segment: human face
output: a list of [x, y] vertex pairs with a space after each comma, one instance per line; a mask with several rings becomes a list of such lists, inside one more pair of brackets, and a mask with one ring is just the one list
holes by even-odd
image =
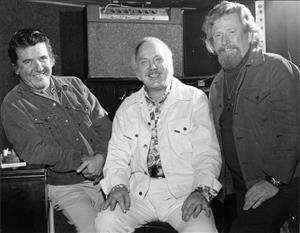
[[231, 69], [237, 67], [247, 52], [249, 48], [250, 44], [251, 34], [245, 31], [243, 26], [237, 13], [232, 13], [234, 14], [225, 15], [216, 20], [212, 28], [213, 44], [215, 50], [217, 54], [219, 62], [223, 68], [227, 69]]
[[35, 45], [24, 48], [17, 48], [16, 52], [18, 56], [18, 59], [15, 66], [15, 71], [20, 77], [24, 82], [26, 84], [36, 90], [44, 90], [48, 88], [50, 84], [50, 80], [52, 73], [52, 69], [54, 62], [50, 56], [46, 44], [42, 42]]
[[147, 41], [142, 44], [138, 51], [136, 60], [137, 70], [137, 76], [139, 80], [143, 82], [150, 96], [152, 93], [156, 93], [158, 92], [163, 93], [167, 87], [172, 76], [171, 71], [172, 62], [170, 57], [167, 54], [166, 49], [163, 45], [156, 41]]

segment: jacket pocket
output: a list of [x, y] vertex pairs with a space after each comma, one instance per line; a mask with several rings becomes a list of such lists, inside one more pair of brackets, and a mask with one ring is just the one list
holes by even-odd
[[257, 88], [251, 88], [246, 91], [245, 92], [245, 98], [253, 103], [257, 104], [261, 103], [264, 99], [270, 95], [270, 91], [268, 90], [261, 90]]
[[181, 156], [186, 157], [188, 152], [191, 156], [192, 152], [192, 145], [189, 139], [189, 136], [191, 132], [191, 126], [190, 122], [186, 121], [182, 121], [184, 122], [172, 122], [168, 123], [169, 137], [170, 144], [172, 148], [178, 156], [183, 157]]

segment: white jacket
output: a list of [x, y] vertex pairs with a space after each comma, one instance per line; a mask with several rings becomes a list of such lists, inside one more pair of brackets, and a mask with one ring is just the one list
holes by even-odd
[[[189, 195], [196, 187], [203, 186], [208, 186], [218, 191], [220, 190], [221, 186], [217, 179], [219, 175], [221, 166], [221, 158], [220, 151], [214, 127], [209, 113], [208, 102], [207, 98], [204, 92], [194, 87], [183, 84], [178, 79], [173, 78], [171, 91], [161, 108], [160, 122], [158, 124], [158, 145], [163, 169], [170, 193], [176, 198]], [[151, 135], [150, 117], [144, 93], [143, 87], [139, 91], [126, 98], [117, 111], [113, 123], [112, 136], [109, 143], [107, 160], [103, 170], [104, 174], [104, 178], [101, 182], [102, 188], [105, 194], [108, 194], [114, 185], [123, 184], [128, 186], [132, 194], [144, 198], [148, 190], [150, 182], [147, 166], [147, 157]]]

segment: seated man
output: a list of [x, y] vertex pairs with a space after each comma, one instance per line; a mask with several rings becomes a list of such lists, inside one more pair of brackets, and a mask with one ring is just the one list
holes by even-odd
[[277, 54], [263, 52], [260, 46], [260, 31], [250, 10], [243, 4], [227, 1], [223, 1], [211, 9], [204, 21], [203, 28], [206, 35], [205, 41], [208, 51], [216, 54], [222, 68], [215, 77], [209, 92], [211, 110], [222, 150], [224, 165], [222, 169], [220, 180], [223, 186], [223, 190], [220, 194], [220, 199], [224, 199], [224, 207], [230, 207], [226, 212], [226, 216], [233, 216], [232, 226], [229, 220], [229, 233], [278, 233], [286, 218], [292, 213], [299, 220], [299, 192], [300, 170], [299, 156], [300, 134], [299, 110], [300, 102], [300, 72], [296, 65]]
[[94, 220], [104, 199], [101, 194], [99, 182], [107, 153], [107, 146], [111, 133], [111, 123], [106, 112], [100, 105], [97, 99], [77, 77], [67, 77], [53, 76], [52, 71], [55, 61], [50, 42], [46, 35], [38, 30], [28, 29], [22, 29], [14, 34], [9, 44], [8, 54], [16, 74], [21, 82], [6, 95], [1, 107], [1, 118], [7, 137], [20, 157], [28, 163], [45, 165], [48, 169], [48, 184], [50, 200], [57, 209], [61, 209], [68, 218], [76, 227], [79, 232], [95, 232]]
[[129, 97], [122, 103], [116, 114], [113, 124], [112, 138], [109, 143], [108, 155], [104, 170], [104, 179], [100, 182], [107, 199], [102, 209], [95, 221], [97, 232], [133, 232], [135, 228], [152, 221], [160, 221], [167, 222], [175, 229], [180, 232], [216, 232], [214, 220], [209, 204], [212, 198], [217, 194], [221, 187], [217, 179], [221, 168], [221, 156], [213, 124], [209, 114], [207, 97], [202, 91], [182, 83], [177, 79], [173, 77], [173, 66], [172, 53], [166, 44], [157, 38], [146, 37], [136, 46], [133, 62], [134, 69], [138, 78], [145, 85], [140, 90]]

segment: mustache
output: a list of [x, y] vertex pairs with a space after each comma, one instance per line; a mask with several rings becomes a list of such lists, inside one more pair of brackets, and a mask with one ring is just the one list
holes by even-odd
[[151, 69], [153, 70], [149, 70], [147, 74], [148, 76], [153, 75], [158, 75], [162, 73], [162, 72], [157, 69]]

